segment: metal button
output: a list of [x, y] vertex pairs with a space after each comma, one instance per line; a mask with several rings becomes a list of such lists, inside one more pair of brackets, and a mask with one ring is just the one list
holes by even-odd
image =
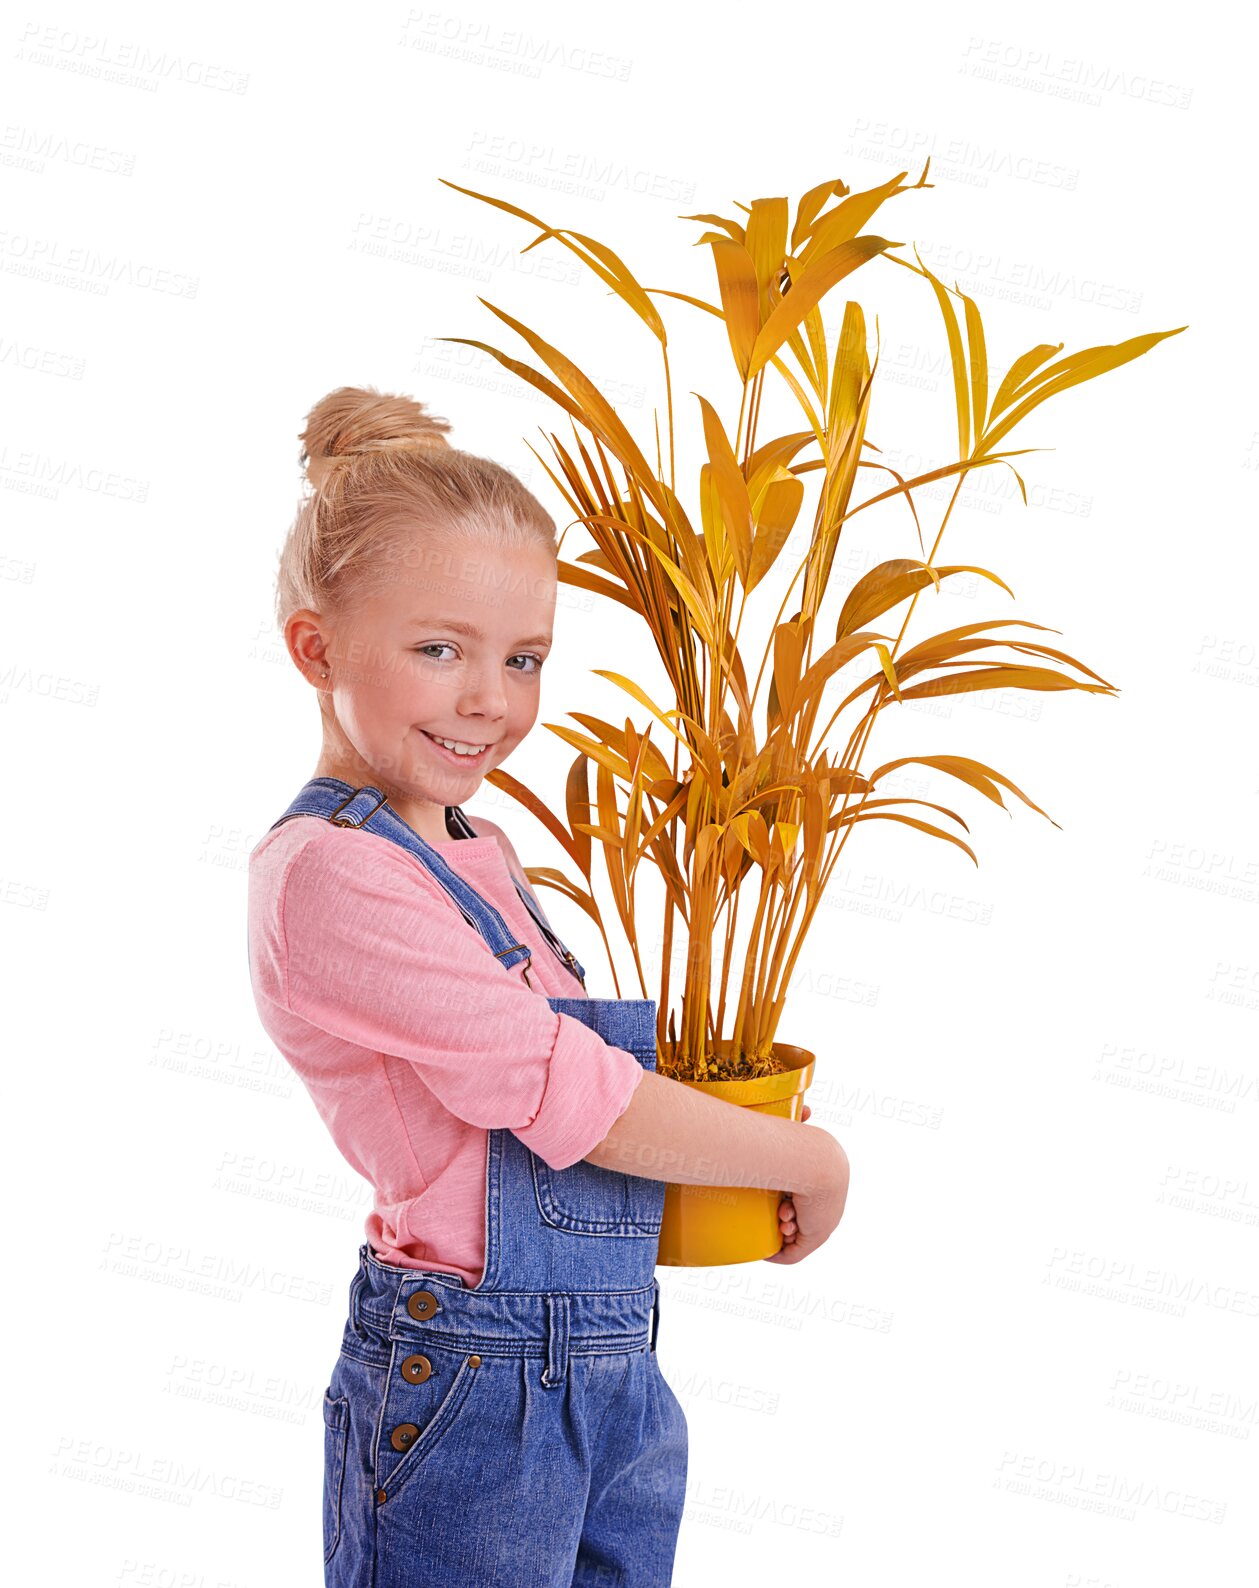
[[418, 1321], [424, 1321], [434, 1316], [439, 1309], [439, 1304], [436, 1297], [431, 1292], [424, 1290], [415, 1291], [407, 1300], [407, 1309], [411, 1317]]
[[406, 1450], [413, 1444], [419, 1433], [418, 1426], [409, 1423], [405, 1423], [396, 1426], [391, 1432], [390, 1439], [392, 1447], [397, 1451], [401, 1452]]
[[474, 1368], [478, 1367], [481, 1363], [481, 1357], [478, 1355], [471, 1355], [468, 1359], [469, 1365]]
[[382, 1504], [386, 1501], [387, 1495], [385, 1489], [381, 1488], [375, 1491], [375, 1499], [377, 1504]]
[[400, 1365], [400, 1373], [409, 1383], [420, 1384], [427, 1380], [433, 1372], [431, 1361], [422, 1354], [415, 1354], [405, 1359]]

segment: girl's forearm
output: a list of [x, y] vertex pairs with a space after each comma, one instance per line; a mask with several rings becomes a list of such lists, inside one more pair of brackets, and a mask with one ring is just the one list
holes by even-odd
[[837, 1140], [821, 1128], [778, 1116], [761, 1113], [705, 1095], [697, 1089], [646, 1070], [628, 1105], [599, 1144], [585, 1158], [586, 1163], [643, 1177], [686, 1184], [753, 1187], [810, 1194], [831, 1191], [847, 1174], [847, 1158]]

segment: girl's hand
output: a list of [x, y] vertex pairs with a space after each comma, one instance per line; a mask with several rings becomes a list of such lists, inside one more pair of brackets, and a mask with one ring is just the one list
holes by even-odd
[[[795, 1209], [790, 1193], [786, 1193], [778, 1208], [780, 1237], [782, 1246], [788, 1246], [793, 1243], [798, 1232]], [[809, 1118], [811, 1110], [807, 1103], [802, 1106], [801, 1122]]]

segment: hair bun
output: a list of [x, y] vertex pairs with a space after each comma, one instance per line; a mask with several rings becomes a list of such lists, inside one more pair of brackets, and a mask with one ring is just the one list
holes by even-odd
[[305, 429], [298, 435], [302, 445], [301, 462], [313, 489], [320, 490], [334, 471], [356, 456], [372, 451], [393, 449], [408, 450], [449, 446], [444, 434], [451, 429], [449, 422], [425, 412], [422, 404], [406, 396], [379, 393], [374, 387], [344, 387], [329, 393], [308, 412]]

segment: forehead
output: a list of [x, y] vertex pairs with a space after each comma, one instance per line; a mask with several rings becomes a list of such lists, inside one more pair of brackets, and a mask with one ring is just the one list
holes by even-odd
[[539, 640], [549, 637], [557, 595], [557, 560], [554, 550], [545, 546], [507, 547], [476, 543], [466, 544], [414, 537], [397, 545], [377, 562], [369, 599], [373, 617], [412, 627], [444, 622], [444, 626], [474, 639], [500, 637], [510, 629], [516, 639], [526, 634]]

